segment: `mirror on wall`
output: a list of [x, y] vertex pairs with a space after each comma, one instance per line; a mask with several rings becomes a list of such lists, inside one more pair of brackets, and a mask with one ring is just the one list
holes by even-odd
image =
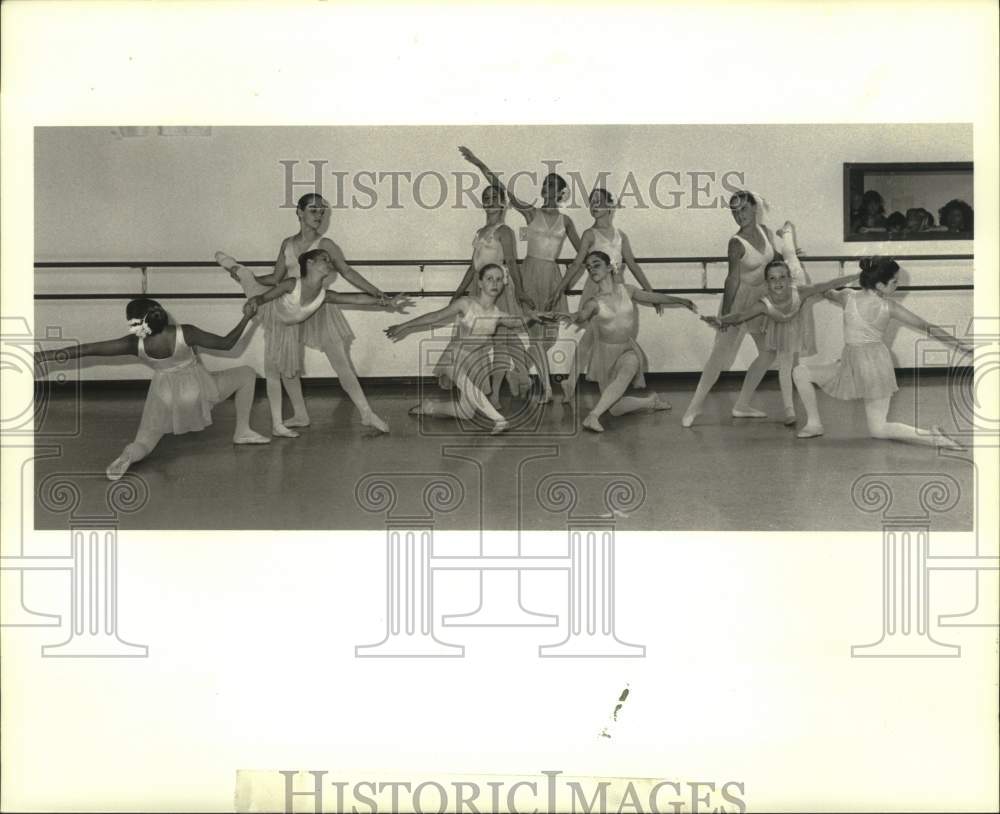
[[898, 240], [971, 240], [974, 232], [973, 162], [939, 162], [935, 163], [844, 163], [844, 241], [851, 242]]

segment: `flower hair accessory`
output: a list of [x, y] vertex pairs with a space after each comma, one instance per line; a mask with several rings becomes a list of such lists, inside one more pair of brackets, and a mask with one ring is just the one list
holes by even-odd
[[151, 334], [151, 330], [146, 322], [145, 317], [141, 318], [135, 318], [129, 319], [129, 325], [128, 332], [137, 336], [138, 338], [143, 339]]

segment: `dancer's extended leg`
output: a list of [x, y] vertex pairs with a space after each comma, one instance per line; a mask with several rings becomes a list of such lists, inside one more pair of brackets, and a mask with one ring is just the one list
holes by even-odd
[[611, 408], [611, 406], [620, 400], [631, 382], [635, 377], [640, 368], [639, 359], [633, 351], [629, 351], [621, 356], [617, 364], [617, 371], [613, 379], [602, 392], [598, 402], [582, 423], [584, 427], [596, 432], [603, 432], [603, 428], [599, 421], [600, 416]]
[[710, 355], [705, 365], [694, 394], [681, 422], [683, 427], [690, 427], [701, 411], [705, 400], [723, 370], [728, 370], [735, 359], [745, 333], [745, 329], [732, 327], [724, 331], [717, 332]]
[[819, 412], [815, 390], [812, 377], [812, 372], [808, 366], [800, 364], [795, 367], [792, 372], [793, 380], [806, 411], [807, 419], [806, 424], [798, 433], [798, 438], [808, 438], [820, 436], [824, 431]]
[[340, 384], [361, 414], [362, 424], [376, 428], [382, 432], [389, 433], [389, 428], [383, 419], [374, 413], [365, 396], [354, 370], [345, 345], [341, 342], [328, 341], [324, 344], [323, 350], [339, 380]]
[[767, 371], [773, 365], [775, 357], [774, 351], [768, 350], [766, 346], [764, 332], [750, 334], [757, 348], [758, 354], [749, 367], [745, 375], [740, 394], [732, 411], [733, 417], [748, 418], [766, 418], [766, 413], [752, 407], [750, 403], [754, 394]]
[[782, 351], [777, 354], [777, 360], [780, 390], [784, 409], [784, 423], [789, 426], [794, 425], [796, 420], [794, 405], [794, 389], [792, 377], [792, 370], [795, 366], [796, 354], [788, 351]]

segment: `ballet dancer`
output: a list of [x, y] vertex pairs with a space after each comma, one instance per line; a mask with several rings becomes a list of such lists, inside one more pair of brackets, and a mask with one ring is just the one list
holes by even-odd
[[595, 432], [605, 431], [599, 419], [606, 412], [618, 416], [641, 410], [668, 410], [671, 406], [656, 393], [642, 398], [623, 395], [629, 386], [645, 388], [644, 372], [649, 368], [645, 354], [635, 339], [636, 303], [686, 308], [697, 314], [695, 304], [688, 299], [644, 291], [615, 279], [611, 259], [604, 251], [590, 251], [585, 260], [590, 279], [594, 285], [595, 295], [583, 303], [577, 314], [558, 314], [564, 321], [578, 325], [591, 324], [594, 339], [587, 347], [588, 355], [580, 357], [581, 369], [585, 371], [587, 379], [599, 383], [600, 400], [582, 422], [584, 427]]
[[845, 345], [839, 362], [823, 365], [798, 365], [793, 372], [793, 378], [807, 412], [807, 423], [798, 433], [799, 438], [820, 437], [824, 432], [818, 409], [814, 384], [833, 397], [846, 400], [864, 400], [869, 433], [874, 438], [961, 450], [960, 445], [945, 434], [940, 426], [934, 424], [929, 434], [922, 433], [915, 427], [887, 420], [891, 397], [898, 389], [892, 360], [884, 339], [885, 330], [893, 319], [968, 353], [974, 350], [972, 346], [959, 340], [890, 299], [898, 286], [899, 265], [890, 257], [874, 256], [860, 260], [860, 292], [852, 290], [828, 291], [825, 296], [843, 307]]
[[[553, 311], [565, 297], [566, 293], [586, 269], [586, 259], [591, 251], [601, 251], [610, 258], [613, 279], [624, 284], [624, 264], [646, 292], [652, 293], [653, 289], [643, 270], [634, 257], [627, 235], [613, 225], [614, 215], [618, 207], [611, 193], [601, 187], [590, 192], [589, 201], [590, 213], [595, 222], [582, 235], [576, 258], [571, 263], [557, 288], [543, 307], [545, 311]], [[570, 374], [563, 382], [564, 401], [569, 404], [576, 388], [579, 371], [578, 359], [589, 357], [593, 332], [588, 328], [578, 342]], [[594, 297], [597, 290], [592, 278], [588, 275], [583, 288], [578, 308]], [[637, 319], [634, 323], [635, 336], [639, 332]], [[662, 307], [657, 304], [656, 312], [662, 314]]]
[[830, 290], [842, 287], [856, 281], [858, 274], [849, 275], [816, 285], [796, 284], [785, 260], [774, 260], [765, 268], [765, 277], [768, 293], [747, 309], [718, 317], [701, 317], [705, 322], [720, 330], [743, 323], [761, 316], [765, 317], [765, 347], [776, 354], [780, 389], [785, 412], [784, 425], [794, 427], [796, 420], [792, 371], [799, 355], [808, 357], [816, 354], [814, 333], [806, 318], [809, 313], [809, 300]]
[[456, 331], [434, 371], [444, 389], [457, 388], [460, 396], [457, 403], [426, 400], [409, 411], [415, 415], [471, 419], [477, 410], [493, 421], [492, 435], [508, 429], [508, 422], [485, 395], [482, 386], [491, 373], [490, 352], [494, 347], [494, 334], [501, 328], [517, 331], [526, 330], [525, 322], [539, 320], [539, 315], [514, 316], [504, 313], [497, 305], [506, 284], [506, 275], [503, 268], [490, 262], [477, 271], [477, 293], [473, 296], [461, 296], [444, 308], [387, 328], [385, 332], [389, 340], [398, 341], [415, 330], [456, 323]]
[[236, 425], [233, 444], [267, 444], [270, 439], [255, 432], [249, 425], [256, 375], [250, 366], [242, 366], [210, 373], [203, 366], [195, 351], [196, 347], [217, 350], [230, 350], [235, 346], [249, 321], [246, 314], [226, 336], [219, 336], [189, 324], [171, 325], [163, 307], [154, 300], [143, 298], [130, 301], [126, 308], [129, 335], [119, 338], [35, 353], [36, 364], [94, 356], [136, 356], [152, 369], [153, 373], [136, 437], [107, 468], [106, 475], [112, 481], [120, 479], [131, 465], [147, 458], [164, 434], [180, 434], [199, 431], [212, 424], [211, 409], [235, 393]]
[[273, 302], [276, 318], [286, 325], [300, 324], [309, 319], [326, 303], [361, 306], [374, 306], [401, 313], [414, 303], [403, 295], [387, 299], [364, 294], [340, 293], [326, 289], [330, 277], [336, 277], [337, 271], [332, 258], [325, 249], [314, 249], [301, 254], [298, 259], [299, 277], [287, 277], [279, 283], [260, 294], [250, 297], [244, 307], [244, 314], [254, 315], [261, 306]]
[[[758, 301], [767, 291], [763, 270], [780, 253], [791, 268], [798, 262], [795, 249], [761, 223], [764, 205], [753, 193], [740, 190], [731, 195], [729, 203], [732, 216], [740, 228], [728, 243], [728, 271], [719, 315], [743, 311]], [[750, 334], [759, 353], [746, 372], [740, 394], [731, 412], [733, 418], [767, 418], [766, 413], [753, 408], [749, 402], [765, 374], [774, 362], [775, 352], [767, 348], [765, 333], [766, 321], [763, 315], [740, 324], [736, 331], [720, 328], [716, 334], [712, 350], [700, 378], [694, 395], [681, 421], [683, 427], [691, 427], [700, 413], [707, 396], [722, 372], [731, 366], [746, 334]]]
[[[269, 356], [280, 361], [277, 373], [291, 372], [295, 359], [295, 374], [278, 378], [274, 364], [265, 370], [268, 387], [273, 422], [281, 426], [280, 384], [284, 384], [293, 404], [293, 418], [283, 423], [284, 428], [308, 426], [310, 422], [301, 393], [301, 344], [322, 350], [327, 357], [342, 387], [361, 414], [362, 424], [385, 433], [389, 431], [388, 425], [371, 408], [360, 385], [349, 355], [349, 344], [355, 336], [337, 304], [325, 302], [312, 317], [295, 328], [286, 325], [275, 327], [280, 321], [269, 308], [263, 311], [264, 327], [270, 331], [265, 342], [274, 344]], [[329, 226], [330, 206], [323, 196], [310, 192], [299, 199], [296, 210], [300, 226], [299, 232], [285, 239], [281, 244], [273, 272], [256, 277], [226, 253], [218, 252], [215, 259], [243, 286], [248, 297], [264, 293], [263, 288], [278, 285], [288, 274], [297, 274], [299, 254], [320, 247], [328, 252], [339, 275], [356, 288], [384, 303], [389, 298], [348, 264], [340, 247], [325, 235]], [[291, 436], [294, 431], [276, 433]]]
[[[478, 230], [473, 241], [473, 255], [469, 266], [452, 298], [453, 302], [467, 294], [477, 299], [479, 293], [479, 272], [488, 265], [496, 265], [504, 271], [504, 284], [496, 304], [500, 311], [509, 316], [520, 316], [525, 307], [532, 309], [536, 307], [524, 291], [518, 263], [514, 233], [504, 221], [507, 201], [505, 189], [491, 184], [482, 192], [481, 200], [486, 216], [486, 224]], [[527, 369], [518, 360], [523, 358], [524, 344], [514, 328], [500, 325], [493, 336], [494, 350], [490, 387], [490, 402], [499, 410], [501, 384], [505, 378], [512, 394], [515, 398], [528, 393], [531, 385]], [[544, 376], [542, 401], [550, 400], [551, 390], [547, 377]], [[537, 364], [544, 364], [537, 348], [531, 359]]]
[[[567, 196], [568, 186], [564, 178], [556, 173], [549, 173], [542, 181], [540, 192], [542, 200], [540, 207], [519, 200], [507, 189], [507, 195], [512, 207], [522, 214], [527, 224], [527, 239], [526, 256], [520, 269], [524, 292], [536, 308], [550, 302], [549, 308], [564, 312], [568, 310], [565, 295], [556, 295], [562, 278], [557, 264], [567, 237], [576, 251], [580, 246], [580, 238], [571, 218], [558, 209]], [[532, 348], [541, 344], [541, 353], [533, 356], [543, 387], [542, 401], [551, 401], [551, 391], [548, 355], [555, 342], [556, 334], [551, 323], [533, 322], [528, 329]], [[479, 169], [490, 184], [502, 189], [506, 189], [498, 176], [465, 146], [459, 148], [464, 158]]]

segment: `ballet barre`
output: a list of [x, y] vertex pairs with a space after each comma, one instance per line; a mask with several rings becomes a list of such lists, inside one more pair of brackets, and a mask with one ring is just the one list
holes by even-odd
[[[151, 269], [193, 269], [219, 268], [215, 261], [193, 260], [132, 260], [84, 261], [67, 260], [63, 261], [35, 261], [34, 270], [58, 269], [77, 270], [114, 269], [139, 273], [138, 291], [128, 292], [61, 293], [41, 292], [34, 295], [35, 300], [74, 300], [129, 299], [138, 296], [149, 296], [156, 299], [244, 299], [244, 293], [239, 291], [209, 292], [205, 291], [149, 293], [149, 273]], [[416, 269], [420, 276], [417, 290], [396, 292], [412, 297], [452, 297], [454, 290], [429, 290], [424, 287], [425, 270], [432, 267], [467, 268], [468, 259], [366, 259], [347, 260], [350, 265], [360, 268]], [[725, 256], [650, 256], [636, 259], [642, 266], [671, 265], [695, 265], [701, 267], [700, 286], [655, 288], [656, 293], [677, 294], [720, 294], [724, 289], [708, 286], [709, 266], [728, 264]], [[923, 255], [894, 255], [897, 261], [973, 261], [973, 254], [927, 254]], [[801, 258], [807, 262], [835, 262], [839, 264], [839, 276], [843, 275], [847, 264], [857, 262], [862, 255], [808, 255]], [[900, 285], [899, 291], [972, 291], [972, 284]], [[249, 268], [273, 269], [274, 260], [249, 260], [241, 264]], [[571, 259], [562, 258], [556, 261], [566, 267], [572, 263]], [[582, 289], [572, 289], [567, 294], [578, 295]]]

